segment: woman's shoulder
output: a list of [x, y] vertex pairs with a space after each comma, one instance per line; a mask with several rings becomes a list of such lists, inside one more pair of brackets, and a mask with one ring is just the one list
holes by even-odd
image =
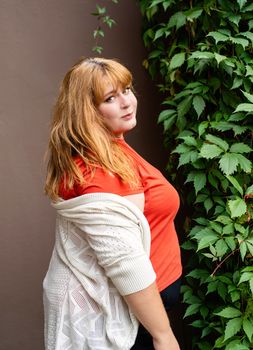
[[101, 192], [104, 193], [110, 193], [125, 196], [133, 194], [142, 193], [144, 188], [140, 185], [140, 187], [134, 189], [127, 183], [123, 181], [118, 175], [107, 170], [98, 165], [87, 165], [84, 161], [80, 156], [75, 156], [74, 159], [75, 164], [77, 165], [82, 173], [83, 177], [83, 182], [75, 182], [72, 188], [68, 189], [64, 189], [61, 185], [60, 188], [60, 196], [64, 199], [68, 199], [76, 197], [84, 194]]

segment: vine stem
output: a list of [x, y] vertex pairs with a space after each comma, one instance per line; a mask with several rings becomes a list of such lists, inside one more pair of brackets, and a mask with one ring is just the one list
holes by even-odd
[[218, 264], [214, 270], [211, 275], [211, 277], [215, 277], [214, 276], [217, 271], [224, 263], [227, 259], [233, 255], [238, 251], [239, 251], [240, 248], [237, 248], [237, 249], [233, 251], [225, 258]]

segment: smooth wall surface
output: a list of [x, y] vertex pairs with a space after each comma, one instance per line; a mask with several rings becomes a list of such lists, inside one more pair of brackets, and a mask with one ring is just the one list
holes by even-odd
[[[67, 70], [80, 56], [93, 56], [91, 49], [93, 45], [92, 32], [96, 25], [96, 19], [89, 14], [94, 11], [95, 3], [107, 4], [107, 1], [77, 0], [0, 0], [0, 44], [1, 50], [0, 61], [1, 77], [0, 130], [0, 164], [1, 208], [0, 263], [1, 274], [0, 303], [1, 316], [0, 325], [0, 350], [43, 350], [43, 340], [42, 281], [47, 269], [54, 241], [54, 212], [51, 208], [48, 200], [43, 194], [43, 186], [45, 169], [43, 158], [47, 143], [50, 115], [60, 81]], [[118, 58], [131, 69], [135, 77], [135, 86], [138, 92], [139, 101], [138, 126], [128, 138], [129, 143], [135, 147], [139, 152], [156, 166], [163, 168], [166, 156], [162, 146], [161, 130], [156, 126], [156, 119], [160, 106], [153, 85], [141, 64], [146, 54], [141, 39], [140, 13], [135, 1], [121, 0], [119, 4], [115, 5], [108, 1], [108, 11], [119, 24], [111, 30], [106, 32], [106, 38], [100, 42], [104, 47], [104, 56]]]

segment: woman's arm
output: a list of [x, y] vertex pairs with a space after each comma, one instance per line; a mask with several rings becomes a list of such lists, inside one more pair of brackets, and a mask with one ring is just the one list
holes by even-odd
[[156, 350], [178, 350], [180, 349], [177, 341], [170, 326], [170, 323], [168, 318], [155, 282], [148, 287], [139, 292], [133, 293], [123, 297], [131, 310], [146, 329], [150, 333], [153, 338], [153, 343]]
[[[161, 299], [160, 294], [157, 288], [156, 283], [152, 283], [150, 286], [138, 292], [128, 295], [124, 296], [124, 298], [129, 307], [138, 319], [151, 335], [153, 338], [153, 343], [156, 350], [178, 350], [179, 346], [177, 341], [170, 326], [170, 323], [166, 312]], [[139, 207], [139, 209], [143, 211], [144, 207], [144, 194], [138, 194], [134, 195], [124, 196], [126, 198]]]

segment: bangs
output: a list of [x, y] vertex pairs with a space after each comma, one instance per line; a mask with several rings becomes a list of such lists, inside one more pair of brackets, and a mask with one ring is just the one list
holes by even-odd
[[105, 63], [95, 68], [98, 68], [93, 71], [92, 92], [95, 104], [96, 105], [100, 104], [103, 101], [105, 92], [108, 85], [110, 83], [115, 91], [120, 87], [124, 89], [124, 88], [128, 86], [132, 87], [132, 76], [129, 70], [117, 62], [113, 61], [111, 64]]

